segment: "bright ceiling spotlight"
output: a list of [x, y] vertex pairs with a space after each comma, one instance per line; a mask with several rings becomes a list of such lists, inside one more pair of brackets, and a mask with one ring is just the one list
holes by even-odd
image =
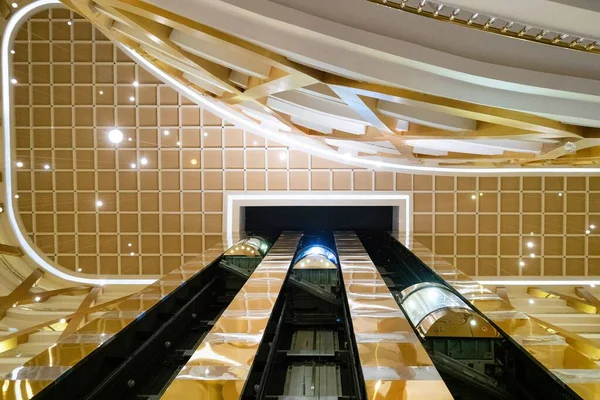
[[17, 164], [15, 165], [19, 168], [22, 168], [24, 164], [22, 163], [24, 162], [19, 161], [15, 163]]
[[195, 159], [193, 159], [190, 161], [192, 165], [196, 165], [197, 164], [197, 160]]
[[585, 231], [586, 235], [589, 235], [591, 232], [589, 229]]
[[66, 319], [65, 318], [61, 318], [59, 322], [63, 324], [66, 323]]
[[34, 299], [35, 302], [37, 302], [41, 301], [41, 297], [40, 296], [36, 296]]
[[528, 248], [532, 248], [534, 247], [534, 243], [532, 242], [527, 242], [527, 244], [526, 244]]
[[15, 50], [14, 49], [9, 52], [13, 55], [15, 54]]
[[0, 204], [0, 212], [1, 214], [4, 210], [2, 206]]
[[535, 301], [533, 299], [529, 299], [528, 301], [530, 305], [531, 303], [531, 305], [535, 304]]
[[167, 136], [171, 133], [167, 130], [164, 130], [163, 134], [166, 136]]
[[134, 96], [130, 96], [129, 99], [130, 102], [134, 102], [135, 101], [135, 97]]
[[594, 230], [596, 226], [593, 224], [592, 224], [588, 227], [593, 230], [593, 228]]
[[18, 4], [16, 2], [12, 2], [14, 3], [11, 3], [11, 6], [14, 8], [18, 8]]
[[203, 132], [203, 136], [206, 137], [208, 136], [208, 132]]
[[48, 164], [46, 164], [42, 167], [46, 170], [49, 170], [50, 169], [50, 165]]
[[134, 81], [133, 84], [134, 87], [138, 87], [139, 85], [138, 81]]
[[131, 163], [130, 166], [131, 169], [135, 169], [137, 165], [135, 163]]
[[13, 197], [16, 199], [19, 199], [20, 196], [17, 194]]
[[530, 253], [530, 258], [535, 258], [535, 253]]
[[477, 325], [477, 321], [475, 319], [471, 319], [470, 321], [470, 325], [474, 327]]
[[67, 25], [71, 26], [72, 25], [72, 21], [68, 21], [67, 24]]
[[476, 199], [476, 195], [473, 194], [471, 197], [471, 199], [475, 200]]
[[101, 200], [97, 200], [96, 202], [96, 206], [98, 207], [102, 207], [103, 206], [103, 202]]
[[77, 268], [77, 272], [81, 272], [82, 270], [82, 268]]
[[523, 267], [525, 266], [525, 262], [524, 261], [520, 261], [519, 264], [522, 268]]
[[561, 193], [560, 191], [558, 194], [559, 197], [562, 197], [563, 195], [562, 191]]
[[114, 129], [109, 132], [108, 137], [111, 143], [117, 144], [120, 143], [123, 139], [123, 133], [118, 129]]
[[11, 81], [12, 84], [17, 84], [18, 82], [16, 78], [12, 78]]
[[101, 95], [105, 94], [104, 93], [101, 89], [98, 93]]
[[145, 157], [141, 159], [140, 162], [143, 165], [147, 165], [148, 163], [147, 157], [146, 159]]

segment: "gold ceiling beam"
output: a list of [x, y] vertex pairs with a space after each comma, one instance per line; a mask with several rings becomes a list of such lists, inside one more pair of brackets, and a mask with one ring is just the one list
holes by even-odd
[[546, 118], [525, 113], [471, 103], [418, 92], [410, 90], [370, 83], [360, 82], [326, 73], [325, 81], [335, 92], [337, 87], [352, 89], [356, 95], [367, 96], [394, 102], [409, 103], [416, 106], [425, 107], [449, 114], [494, 124], [508, 126], [525, 130], [577, 138], [581, 136], [582, 131], [581, 127], [565, 124]]
[[20, 247], [4, 244], [0, 244], [0, 254], [7, 255], [15, 256], [19, 257], [23, 255], [24, 254]]
[[55, 290], [39, 292], [31, 292], [21, 298], [17, 301], [15, 303], [19, 305], [29, 304], [37, 302], [44, 302], [53, 297], [60, 295], [79, 295], [87, 293], [93, 288], [91, 286], [80, 286], [68, 287]]
[[264, 81], [251, 77], [249, 86], [243, 93], [223, 98], [225, 102], [232, 105], [241, 103], [246, 101], [259, 100], [278, 93], [300, 88], [320, 82], [311, 76], [299, 73], [288, 73], [284, 71], [276, 69], [272, 69], [268, 80]]
[[101, 290], [101, 287], [93, 287], [89, 292], [85, 298], [79, 306], [76, 312], [69, 318], [67, 327], [64, 329], [59, 338], [58, 341], [60, 341], [72, 333], [76, 331], [85, 319], [88, 314], [85, 311], [92, 306], [95, 302]]
[[584, 298], [587, 302], [591, 304], [599, 310], [600, 310], [600, 299], [597, 297], [586, 288], [584, 287], [576, 287], [575, 289], [575, 293], [580, 297]]
[[540, 298], [557, 298], [566, 301], [567, 305], [573, 308], [578, 311], [585, 313], [592, 314], [597, 314], [599, 310], [597, 307], [582, 299], [557, 292], [535, 287], [530, 287], [527, 289], [527, 293], [532, 296]]
[[0, 298], [0, 320], [4, 318], [8, 310], [15, 304], [20, 300], [28, 295], [29, 291], [45, 273], [39, 268], [35, 270], [26, 278], [8, 295]]

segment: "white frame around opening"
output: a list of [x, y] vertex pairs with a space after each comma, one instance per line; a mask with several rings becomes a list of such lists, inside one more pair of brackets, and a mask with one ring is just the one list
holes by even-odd
[[233, 238], [234, 234], [244, 230], [244, 208], [250, 206], [393, 206], [393, 229], [402, 232], [406, 232], [407, 239], [411, 232], [412, 194], [408, 192], [390, 192], [330, 191], [317, 192], [305, 191], [272, 191], [268, 192], [248, 191], [243, 192], [235, 191], [225, 191], [223, 197], [224, 210], [223, 217], [223, 225], [225, 229], [229, 246], [234, 245]]

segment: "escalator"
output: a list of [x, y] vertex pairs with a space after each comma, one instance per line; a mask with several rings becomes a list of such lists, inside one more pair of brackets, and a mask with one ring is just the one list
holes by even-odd
[[528, 352], [518, 344], [497, 325], [478, 310], [464, 297], [410, 251], [391, 236], [383, 232], [359, 233], [360, 239], [397, 302], [401, 307], [454, 397], [461, 399], [536, 399], [541, 398], [564, 399], [580, 399], [572, 389], [559, 380]]

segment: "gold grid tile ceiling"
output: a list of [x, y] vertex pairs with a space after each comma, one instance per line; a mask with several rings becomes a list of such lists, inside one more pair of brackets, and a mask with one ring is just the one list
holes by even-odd
[[[18, 209], [24, 226], [34, 243], [55, 262], [73, 271], [88, 274], [156, 275], [168, 272], [222, 239], [223, 190], [402, 191], [414, 194], [413, 228], [417, 239], [470, 275], [529, 275], [568, 276], [600, 274], [600, 238], [595, 231], [584, 233], [590, 225], [600, 225], [600, 177], [462, 177], [414, 175], [358, 169], [297, 151], [236, 128], [195, 104], [138, 66], [88, 21], [66, 9], [54, 9], [33, 15], [21, 28], [14, 45], [16, 155], [21, 167], [17, 169]], [[107, 137], [116, 126], [124, 135], [123, 141], [115, 145]]]

